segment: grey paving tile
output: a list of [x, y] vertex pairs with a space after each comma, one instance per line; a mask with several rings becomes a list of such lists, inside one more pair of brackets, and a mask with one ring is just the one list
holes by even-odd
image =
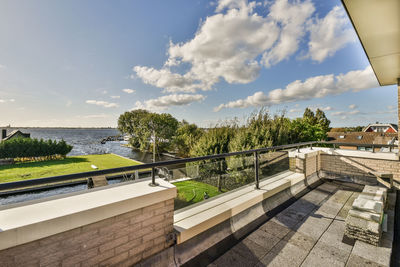
[[320, 217], [317, 215], [314, 216], [316, 217], [310, 216], [307, 219], [296, 226], [296, 231], [307, 235], [311, 237], [316, 240], [318, 240], [323, 233], [329, 226], [332, 221], [332, 219], [324, 217]]
[[222, 266], [237, 267], [248, 266], [248, 263], [244, 257], [239, 254], [234, 250], [230, 250], [224, 254], [211, 264], [213, 265], [211, 266]]
[[302, 233], [291, 231], [285, 236], [283, 240], [304, 250], [309, 251], [311, 250], [314, 245], [317, 241], [318, 240], [314, 239], [311, 237]]
[[270, 249], [264, 247], [259, 245], [253, 241], [249, 239], [244, 239], [235, 246], [232, 249], [242, 256], [247, 259], [251, 262], [258, 262], [258, 260], [262, 258]]
[[374, 262], [352, 254], [351, 254], [348, 261], [346, 265], [348, 267], [385, 267], [382, 265], [380, 265]]
[[262, 230], [258, 229], [256, 230], [244, 239], [244, 240], [248, 239], [252, 241], [262, 247], [268, 252], [274, 245], [280, 241], [280, 238], [277, 237]]
[[385, 266], [390, 266], [391, 250], [390, 248], [382, 247], [377, 247], [357, 240], [353, 248], [352, 253], [353, 254], [375, 263]]
[[353, 246], [342, 242], [346, 225], [343, 221], [334, 220], [332, 223], [321, 237], [319, 241], [329, 245], [332, 246], [336, 247], [344, 251], [351, 252]]
[[277, 237], [281, 239], [282, 238], [292, 230], [290, 228], [273, 220], [269, 220], [268, 222], [259, 227], [259, 229], [264, 231]]
[[358, 192], [354, 192], [349, 198], [345, 204], [339, 212], [336, 217], [336, 219], [345, 220], [347, 216], [349, 211], [352, 207], [352, 205], [354, 201], [358, 196], [359, 194]]
[[322, 242], [318, 242], [313, 248], [309, 254], [306, 258], [301, 266], [344, 266], [349, 256], [350, 252], [347, 252], [333, 246], [331, 246]]
[[280, 267], [287, 266], [295, 267], [300, 265], [309, 252], [299, 247], [285, 241], [281, 240], [270, 252], [261, 259], [257, 266], [259, 267], [264, 266], [276, 266]]

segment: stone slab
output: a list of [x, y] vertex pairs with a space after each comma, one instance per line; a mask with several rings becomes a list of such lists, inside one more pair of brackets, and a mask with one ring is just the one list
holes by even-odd
[[372, 212], [380, 214], [383, 212], [383, 203], [379, 201], [370, 200], [368, 199], [362, 198], [359, 196], [353, 203], [352, 208], [355, 209], [359, 210], [364, 211]]
[[351, 216], [359, 218], [366, 220], [373, 221], [379, 223], [380, 223], [382, 219], [382, 216], [383, 215], [370, 212], [361, 211], [353, 209], [349, 211], [348, 215]]

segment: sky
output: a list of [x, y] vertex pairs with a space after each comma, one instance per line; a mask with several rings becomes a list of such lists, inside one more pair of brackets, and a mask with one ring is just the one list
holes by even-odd
[[397, 123], [397, 86], [380, 87], [354, 30], [340, 1], [310, 0], [245, 1], [241, 0], [190, 1], [182, 0], [110, 1], [106, 0], [68, 1], [36, 0], [1, 0], [0, 5], [0, 125], [40, 127], [116, 127], [119, 115], [126, 111], [141, 108], [156, 112], [167, 112], [178, 118], [206, 127], [234, 118], [243, 121], [249, 114], [264, 107], [273, 114], [284, 112], [290, 118], [301, 117], [306, 107], [323, 109], [334, 127], [364, 125], [377, 122]]

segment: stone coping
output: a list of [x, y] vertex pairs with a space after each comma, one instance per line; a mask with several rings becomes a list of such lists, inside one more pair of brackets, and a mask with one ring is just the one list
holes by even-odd
[[177, 242], [179, 244], [207, 230], [236, 215], [254, 205], [292, 186], [300, 181], [304, 180], [304, 174], [289, 171], [285, 171], [261, 181], [259, 190], [254, 188], [254, 184], [251, 184], [234, 191], [226, 193], [219, 197], [208, 200], [190, 208], [175, 212], [174, 221], [174, 227], [177, 232]]
[[6, 209], [0, 210], [0, 250], [26, 243], [93, 223], [148, 206], [167, 200], [175, 198], [177, 194], [177, 190], [175, 186], [161, 179], [157, 179], [158, 186], [153, 187], [149, 185], [149, 180], [126, 183], [116, 186], [108, 186], [101, 189], [78, 194], [49, 199], [34, 203], [23, 204]]
[[299, 153], [296, 148], [296, 150], [289, 151], [289, 157], [293, 157], [304, 158], [308, 156], [311, 156], [318, 151], [324, 152], [325, 154], [332, 155], [343, 156], [356, 157], [372, 159], [390, 160], [397, 161], [399, 160], [399, 156], [395, 153], [385, 152], [378, 152], [362, 151], [356, 150], [338, 149], [328, 148], [314, 147], [312, 148], [301, 148]]

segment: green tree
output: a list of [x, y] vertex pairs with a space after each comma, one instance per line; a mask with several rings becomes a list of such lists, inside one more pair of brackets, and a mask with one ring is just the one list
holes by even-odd
[[319, 124], [325, 132], [328, 132], [330, 129], [330, 120], [328, 120], [325, 114], [322, 110], [318, 109], [317, 109], [315, 114], [315, 118], [317, 122], [317, 124]]
[[[216, 154], [229, 153], [229, 144], [231, 140], [234, 136], [237, 129], [236, 123], [235, 125], [217, 126], [206, 131], [199, 139], [190, 151], [190, 155], [195, 157], [198, 156], [203, 156]], [[208, 160], [194, 164], [198, 164], [199, 174], [202, 179], [213, 177], [216, 175], [218, 176], [217, 186], [219, 191], [222, 191], [223, 183], [223, 176], [226, 172], [227, 168], [227, 162], [225, 158], [216, 159]]]
[[131, 139], [130, 142], [132, 146], [142, 151], [149, 151], [153, 149], [153, 145], [156, 144], [154, 149], [158, 152], [166, 151], [170, 146], [178, 128], [178, 122], [171, 114], [163, 113], [162, 114], [154, 113], [140, 109], [127, 112], [121, 114], [118, 120], [118, 128], [121, 132], [126, 133], [131, 135]]
[[307, 121], [309, 124], [313, 125], [318, 123], [317, 118], [316, 118], [314, 113], [311, 109], [307, 107], [304, 112], [303, 115], [303, 120]]
[[179, 155], [182, 156], [187, 157], [190, 155], [190, 151], [201, 136], [203, 135], [204, 131], [200, 128], [198, 128], [196, 124], [190, 124], [184, 120], [180, 123], [179, 122], [179, 127], [177, 130], [176, 135], [174, 141], [175, 148]]

